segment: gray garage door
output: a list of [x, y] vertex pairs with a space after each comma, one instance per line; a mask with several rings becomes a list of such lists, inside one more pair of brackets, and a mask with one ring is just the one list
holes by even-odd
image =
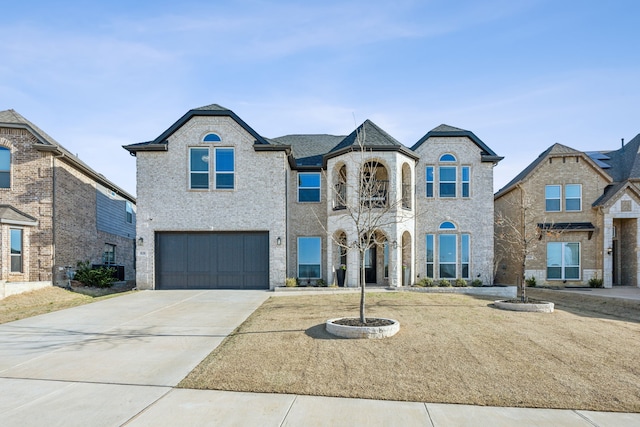
[[269, 289], [268, 232], [253, 232], [203, 233], [191, 232], [171, 233], [156, 233], [156, 289]]

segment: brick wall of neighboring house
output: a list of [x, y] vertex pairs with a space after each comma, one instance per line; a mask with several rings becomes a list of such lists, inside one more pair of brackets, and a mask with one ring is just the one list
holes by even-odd
[[56, 197], [55, 202], [56, 266], [56, 282], [60, 283], [65, 281], [64, 266], [74, 266], [81, 261], [88, 261], [93, 264], [102, 264], [104, 248], [107, 243], [116, 245], [116, 264], [121, 264], [125, 266], [125, 279], [134, 280], [134, 236], [129, 238], [110, 233], [99, 231], [97, 225], [97, 193], [96, 184], [94, 180], [61, 159], [56, 159], [55, 178]]
[[[584, 231], [543, 233], [540, 240], [531, 241], [531, 248], [526, 264], [525, 272], [526, 277], [534, 276], [539, 284], [558, 284], [557, 280], [547, 280], [547, 242], [579, 242], [581, 251], [580, 280], [574, 281], [567, 281], [567, 285], [585, 284], [596, 273], [602, 278], [602, 232], [604, 226], [603, 217], [596, 209], [592, 208], [592, 203], [602, 195], [608, 181], [599, 170], [582, 155], [569, 153], [564, 155], [552, 155], [542, 161], [522, 183], [526, 199], [530, 200], [531, 212], [527, 214], [527, 222], [529, 226], [542, 223], [591, 222], [596, 228], [589, 239], [589, 233]], [[565, 184], [582, 184], [582, 211], [566, 212], [564, 208], [564, 197], [561, 201], [562, 212], [545, 212], [545, 185], [561, 185], [563, 197]], [[502, 258], [498, 267], [498, 281], [502, 283], [514, 283], [519, 269], [513, 261], [509, 262], [502, 254], [515, 252], [518, 248], [507, 245], [501, 248], [497, 245], [496, 254]], [[521, 216], [517, 201], [520, 196], [517, 189], [495, 200], [496, 212], [502, 211], [513, 218]]]
[[37, 219], [39, 223], [34, 227], [26, 226], [17, 228], [23, 228], [24, 273], [10, 273], [9, 260], [9, 242], [8, 229], [14, 227], [3, 227], [1, 265], [2, 274], [1, 279], [11, 281], [47, 281], [51, 280], [53, 257], [52, 208], [52, 159], [50, 154], [36, 151], [31, 146], [38, 141], [31, 133], [24, 129], [8, 128], [0, 128], [0, 145], [11, 149], [11, 189], [0, 189], [0, 204], [7, 204]]
[[[150, 289], [154, 288], [155, 260], [154, 240], [156, 231], [269, 231], [269, 261], [270, 287], [281, 286], [286, 276], [286, 197], [282, 190], [286, 184], [287, 159], [284, 152], [256, 152], [253, 147], [255, 139], [229, 116], [202, 117], [196, 115], [168, 138], [168, 152], [137, 152], [137, 236], [144, 239], [144, 245], [137, 248], [137, 285], [139, 289]], [[235, 147], [235, 188], [231, 190], [188, 190], [189, 168], [188, 151], [191, 146], [224, 147]], [[214, 143], [202, 143], [203, 137], [212, 132], [218, 134], [222, 141]], [[283, 241], [279, 246], [275, 243], [278, 236]]]
[[[453, 222], [457, 229], [452, 234], [470, 234], [470, 279], [480, 278], [486, 286], [493, 282], [493, 248], [494, 244], [493, 221], [494, 217], [493, 194], [493, 162], [481, 162], [481, 149], [467, 137], [431, 137], [416, 149], [421, 158], [416, 170], [416, 203], [418, 211], [416, 222], [416, 269], [421, 278], [426, 275], [426, 234], [434, 234], [436, 241], [438, 235], [451, 233], [439, 229], [440, 224], [446, 221]], [[456, 198], [441, 198], [438, 194], [438, 168], [440, 166], [456, 165], [460, 177], [460, 166], [470, 166], [470, 198], [460, 198], [460, 188], [458, 184]], [[426, 198], [426, 166], [434, 166], [434, 198]], [[439, 157], [447, 153], [453, 154], [457, 161], [453, 163], [439, 163]], [[460, 251], [460, 238], [458, 238], [458, 246]]]

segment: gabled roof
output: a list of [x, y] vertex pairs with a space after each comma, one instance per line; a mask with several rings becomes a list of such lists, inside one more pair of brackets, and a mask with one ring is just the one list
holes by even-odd
[[83, 172], [99, 183], [130, 201], [135, 203], [135, 197], [125, 191], [94, 170], [70, 152], [54, 139], [34, 124], [12, 109], [0, 111], [0, 127], [11, 128], [24, 129], [31, 133], [39, 142], [33, 145], [34, 149], [45, 152], [51, 152], [60, 158]]
[[640, 135], [638, 135], [619, 149], [614, 151], [604, 152], [609, 159], [604, 161], [610, 166], [608, 172], [614, 180], [619, 182], [631, 179], [640, 179]]
[[608, 204], [611, 200], [615, 199], [618, 194], [627, 190], [631, 191], [640, 200], [640, 191], [633, 185], [627, 180], [623, 181], [612, 184], [605, 187], [603, 194], [595, 201], [592, 204], [593, 207], [604, 206]]
[[255, 144], [263, 145], [269, 145], [269, 142], [254, 130], [232, 111], [217, 104], [212, 104], [190, 110], [160, 135], [152, 141], [138, 143], [122, 146], [133, 155], [139, 151], [167, 151], [168, 138], [188, 122], [191, 118], [199, 116], [215, 116], [222, 117], [226, 116], [231, 118], [237, 123], [255, 139]]
[[492, 150], [472, 132], [444, 124], [441, 124], [424, 135], [410, 150], [415, 150], [432, 137], [466, 137], [473, 141], [481, 150], [481, 160], [484, 162], [498, 162], [504, 158], [504, 157], [499, 156]]
[[530, 164], [494, 195], [494, 199], [497, 199], [510, 191], [523, 181], [538, 167], [538, 165], [548, 158], [553, 157], [574, 156], [578, 156], [582, 157], [598, 171], [604, 176], [608, 178], [608, 175], [596, 164], [592, 158], [585, 153], [559, 143], [555, 143], [542, 153]]
[[15, 225], [21, 225], [34, 226], [38, 223], [37, 219], [23, 212], [22, 212], [10, 205], [0, 205], [0, 223]]
[[[414, 152], [402, 144], [370, 120], [366, 120], [357, 128], [330, 151], [324, 157], [325, 162], [329, 158], [341, 155], [347, 152], [360, 150], [360, 144], [364, 149], [374, 151], [395, 151], [400, 152], [415, 160], [419, 158]], [[359, 139], [364, 137], [364, 142]]]

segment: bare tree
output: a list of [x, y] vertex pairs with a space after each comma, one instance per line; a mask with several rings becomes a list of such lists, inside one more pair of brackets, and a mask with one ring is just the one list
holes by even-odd
[[359, 162], [359, 168], [349, 168], [350, 174], [339, 172], [337, 182], [332, 188], [334, 209], [339, 210], [347, 220], [350, 230], [355, 231], [357, 238], [350, 242], [332, 234], [325, 229], [329, 237], [335, 245], [343, 250], [354, 250], [358, 252], [360, 263], [358, 280], [361, 292], [360, 297], [360, 322], [366, 323], [365, 310], [365, 289], [366, 285], [365, 272], [366, 253], [372, 248], [385, 244], [386, 239], [380, 231], [385, 227], [405, 221], [411, 217], [404, 212], [398, 213], [403, 203], [403, 195], [390, 190], [388, 177], [385, 173], [386, 169], [375, 160], [371, 158], [372, 148], [366, 146], [366, 133], [365, 126], [361, 126], [356, 132], [356, 142], [352, 147], [352, 152], [358, 152]]
[[526, 266], [527, 260], [535, 256], [535, 252], [539, 249], [543, 236], [559, 236], [564, 230], [556, 228], [553, 223], [546, 223], [544, 218], [536, 220], [535, 213], [539, 210], [537, 203], [521, 184], [517, 184], [518, 194], [514, 191], [511, 199], [503, 199], [502, 204], [496, 204], [495, 213], [495, 240], [496, 244], [494, 273], [496, 273], [499, 264], [503, 262], [512, 263], [517, 266], [516, 284], [518, 288], [518, 293], [522, 302], [527, 302], [528, 298], [526, 294]]

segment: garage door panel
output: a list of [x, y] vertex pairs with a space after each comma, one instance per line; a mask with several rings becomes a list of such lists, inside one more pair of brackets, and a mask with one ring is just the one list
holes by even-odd
[[171, 233], [158, 233], [156, 240], [157, 268], [156, 289], [269, 289], [268, 232], [231, 232], [227, 233], [205, 232]]

